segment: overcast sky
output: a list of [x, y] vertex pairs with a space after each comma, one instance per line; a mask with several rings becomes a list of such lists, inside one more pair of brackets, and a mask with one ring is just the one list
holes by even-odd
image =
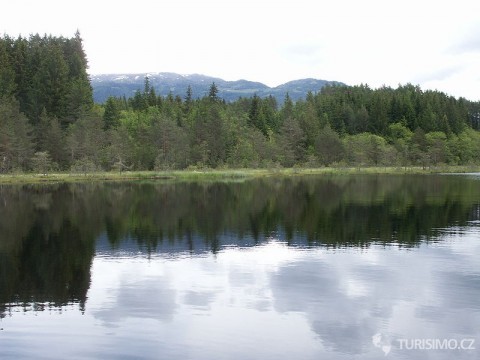
[[93, 1], [17, 0], [2, 2], [0, 14], [0, 31], [12, 36], [34, 33], [71, 36], [79, 29], [84, 40], [84, 47], [88, 57], [91, 74], [110, 73], [175, 72], [185, 74], [198, 73], [230, 80], [244, 79], [261, 82], [274, 86], [291, 80], [310, 77], [320, 79], [341, 81], [351, 85], [366, 83], [373, 87], [385, 85], [394, 87], [407, 83], [419, 84], [423, 89], [436, 89], [473, 100], [480, 100], [480, 0], [435, 1], [424, 0], [306, 0], [284, 1], [250, 0], [177, 0]]

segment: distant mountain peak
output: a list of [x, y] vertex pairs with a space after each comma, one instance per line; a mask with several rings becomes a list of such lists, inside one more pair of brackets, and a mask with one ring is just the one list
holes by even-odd
[[287, 91], [294, 102], [305, 97], [309, 91], [314, 92], [320, 91], [327, 84], [343, 84], [338, 82], [310, 78], [293, 80], [275, 87], [270, 87], [262, 83], [243, 79], [234, 81], [227, 81], [219, 78], [198, 74], [181, 74], [169, 72], [150, 72], [146, 73], [126, 74], [99, 74], [90, 76], [95, 103], [103, 103], [110, 96], [119, 97], [123, 96], [130, 97], [138, 90], [142, 91], [144, 87], [144, 79], [148, 76], [150, 84], [155, 90], [158, 95], [166, 96], [170, 93], [184, 97], [189, 85], [194, 98], [199, 98], [208, 94], [209, 88], [214, 81], [219, 91], [218, 96], [228, 101], [234, 101], [241, 97], [250, 97], [256, 94], [261, 97], [273, 96], [282, 103]]

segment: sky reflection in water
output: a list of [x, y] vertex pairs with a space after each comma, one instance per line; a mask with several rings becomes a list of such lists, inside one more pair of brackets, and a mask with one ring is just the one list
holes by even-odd
[[[443, 242], [407, 250], [394, 245], [385, 247], [376, 245], [366, 249], [351, 248], [337, 249], [290, 247], [273, 239], [266, 244], [248, 248], [228, 248], [215, 254], [167, 256], [161, 253], [148, 256], [127, 257], [114, 251], [95, 257], [92, 266], [92, 277], [84, 314], [73, 308], [38, 312], [16, 313], [2, 320], [1, 352], [24, 356], [44, 354], [46, 358], [104, 356], [126, 358], [138, 356], [148, 358], [232, 358], [237, 359], [320, 358], [346, 359], [356, 355], [363, 359], [378, 359], [384, 356], [381, 350], [372, 345], [372, 336], [380, 332], [393, 348], [388, 358], [425, 358], [426, 351], [399, 350], [396, 338], [479, 338], [480, 310], [478, 299], [480, 292], [478, 257], [480, 253], [479, 228], [472, 228], [459, 240], [447, 235]], [[435, 359], [450, 359], [451, 351], [426, 352]], [[475, 351], [454, 352], [458, 359], [472, 359], [479, 354]]]
[[[60, 243], [77, 250], [78, 256], [69, 258], [68, 265], [60, 264], [70, 275], [55, 273], [52, 277], [62, 280], [78, 277], [83, 290], [64, 293], [59, 286], [50, 287], [19, 270], [19, 278], [35, 285], [35, 293], [16, 283], [17, 300], [4, 301], [0, 335], [0, 358], [63, 358], [240, 359], [352, 359], [383, 359], [386, 355], [372, 341], [373, 335], [380, 334], [380, 345], [391, 346], [388, 359], [477, 359], [480, 346], [480, 228], [468, 205], [465, 211], [454, 201], [460, 197], [431, 197], [426, 207], [438, 214], [442, 212], [433, 205], [449, 206], [448, 214], [457, 214], [453, 218], [430, 220], [447, 226], [421, 231], [414, 245], [393, 241], [366, 241], [357, 246], [309, 245], [302, 233], [295, 229], [292, 239], [285, 231], [274, 232], [259, 242], [251, 235], [239, 236], [234, 234], [218, 231], [216, 251], [211, 251], [211, 240], [202, 251], [198, 238], [189, 239], [194, 249], [179, 240], [158, 242], [154, 247], [132, 235], [112, 244], [112, 234], [105, 230], [95, 238], [93, 257], [87, 261], [89, 282], [85, 285], [81, 252], [91, 253], [81, 235], [76, 239], [71, 225], [66, 226], [68, 235]], [[475, 339], [476, 350], [408, 350], [399, 348], [398, 339], [433, 339]], [[49, 267], [30, 253], [26, 246], [18, 254], [38, 271]], [[47, 258], [50, 253], [37, 240], [27, 236], [24, 244], [31, 244]], [[3, 252], [5, 269], [16, 260], [13, 250]], [[5, 289], [12, 289], [12, 281], [5, 272], [2, 279]], [[29, 302], [17, 296], [29, 293], [37, 301]], [[383, 204], [378, 197], [371, 197], [374, 204]], [[395, 218], [392, 222], [409, 224]], [[12, 250], [14, 243], [4, 242]], [[58, 244], [49, 236], [49, 243]], [[369, 227], [364, 233], [375, 232]], [[49, 276], [40, 278], [48, 282]], [[41, 299], [58, 299], [53, 302]]]

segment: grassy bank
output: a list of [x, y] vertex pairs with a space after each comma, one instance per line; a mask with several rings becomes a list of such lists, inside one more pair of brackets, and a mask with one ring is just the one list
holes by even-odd
[[46, 175], [40, 174], [6, 174], [0, 175], [0, 184], [16, 184], [74, 182], [109, 181], [166, 180], [179, 180], [183, 181], [194, 180], [238, 180], [250, 178], [273, 176], [292, 176], [311, 175], [334, 174], [340, 175], [345, 174], [423, 174], [446, 173], [469, 173], [480, 172], [480, 166], [448, 166], [444, 167], [432, 167], [425, 169], [418, 167], [406, 167], [408, 168], [389, 167], [313, 168], [264, 169], [219, 169], [197, 170], [161, 171], [117, 172], [99, 172], [83, 174], [61, 173], [54, 173]]

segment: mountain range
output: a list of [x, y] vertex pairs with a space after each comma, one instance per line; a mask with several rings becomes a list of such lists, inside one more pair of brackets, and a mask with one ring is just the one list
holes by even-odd
[[219, 78], [196, 74], [184, 75], [173, 73], [161, 72], [159, 73], [125, 74], [103, 74], [90, 76], [94, 99], [95, 103], [104, 103], [109, 96], [120, 97], [124, 96], [128, 98], [133, 96], [137, 90], [143, 91], [145, 79], [148, 75], [150, 86], [155, 89], [157, 95], [166, 96], [170, 93], [175, 96], [185, 97], [188, 86], [192, 89], [192, 98], [200, 98], [208, 94], [211, 84], [214, 82], [218, 89], [218, 96], [228, 102], [236, 100], [240, 97], [250, 97], [256, 94], [261, 97], [274, 96], [278, 102], [282, 103], [287, 92], [293, 101], [305, 98], [308, 92], [318, 92], [326, 85], [343, 85], [341, 82], [322, 80], [310, 78], [291, 81], [276, 87], [270, 87], [262, 83], [244, 80], [228, 81]]

